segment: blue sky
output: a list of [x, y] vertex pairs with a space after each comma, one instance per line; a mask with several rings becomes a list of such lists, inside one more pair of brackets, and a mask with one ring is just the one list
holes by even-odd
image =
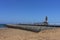
[[51, 23], [60, 23], [60, 0], [0, 0], [0, 23], [27, 23], [40, 22], [44, 21], [45, 16], [48, 16], [50, 24]]

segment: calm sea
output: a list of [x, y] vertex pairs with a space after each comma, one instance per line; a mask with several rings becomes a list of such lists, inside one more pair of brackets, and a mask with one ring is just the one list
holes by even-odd
[[5, 28], [6, 27], [5, 24], [0, 24], [0, 28]]

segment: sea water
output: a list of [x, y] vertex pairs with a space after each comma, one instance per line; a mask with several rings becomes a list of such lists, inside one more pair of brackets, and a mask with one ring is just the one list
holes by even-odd
[[0, 24], [0, 28], [5, 28], [6, 27], [5, 24]]

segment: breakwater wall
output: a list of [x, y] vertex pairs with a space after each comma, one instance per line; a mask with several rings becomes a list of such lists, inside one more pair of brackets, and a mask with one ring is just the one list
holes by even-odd
[[40, 32], [42, 30], [51, 29], [56, 27], [51, 27], [47, 26], [49, 27], [45, 26], [36, 26], [32, 25], [34, 26], [30, 25], [19, 25], [13, 24], [15, 25], [11, 24], [10, 24], [5, 25], [9, 28], [21, 29], [29, 31]]

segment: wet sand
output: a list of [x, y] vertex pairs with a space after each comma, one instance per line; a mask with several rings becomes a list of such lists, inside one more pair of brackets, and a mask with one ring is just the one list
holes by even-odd
[[0, 29], [0, 40], [60, 40], [60, 28], [51, 29], [47, 30], [44, 30], [38, 33], [33, 32], [29, 31], [22, 30], [18, 29], [6, 28], [4, 29]]

